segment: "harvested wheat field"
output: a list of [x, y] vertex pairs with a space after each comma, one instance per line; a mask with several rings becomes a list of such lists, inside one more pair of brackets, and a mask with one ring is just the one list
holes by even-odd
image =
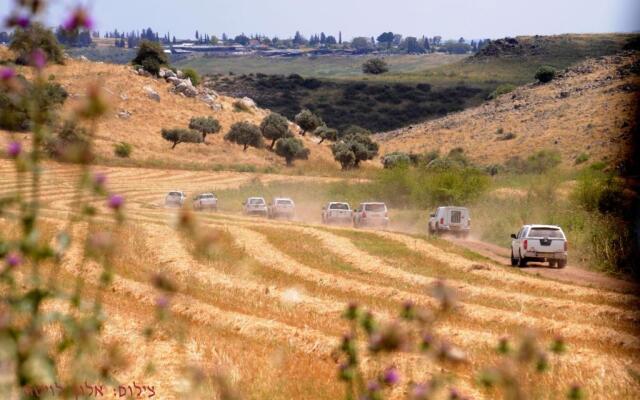
[[[581, 385], [591, 399], [634, 399], [640, 396], [637, 374], [640, 370], [640, 298], [633, 294], [559, 282], [530, 275], [481, 259], [470, 259], [427, 239], [393, 232], [363, 231], [295, 222], [282, 222], [218, 213], [195, 213], [201, 237], [210, 238], [208, 252], [198, 251], [202, 243], [177, 231], [178, 211], [161, 207], [166, 191], [181, 188], [190, 196], [198, 192], [236, 187], [257, 177], [253, 174], [96, 167], [96, 172], [106, 172], [108, 191], [124, 195], [126, 222], [118, 232], [118, 252], [114, 265], [115, 278], [103, 301], [108, 315], [103, 341], [125, 345], [127, 363], [116, 374], [123, 381], [152, 382], [158, 399], [181, 399], [189, 391], [188, 366], [200, 366], [205, 372], [223, 371], [233, 386], [253, 399], [336, 399], [344, 395], [344, 387], [337, 378], [337, 348], [348, 325], [341, 317], [345, 306], [353, 300], [385, 321], [395, 316], [407, 300], [431, 309], [437, 306], [428, 289], [441, 279], [458, 293], [455, 310], [438, 321], [435, 332], [464, 353], [456, 363], [441, 363], [410, 352], [384, 358], [398, 367], [404, 380], [424, 381], [433, 373], [446, 372], [457, 389], [470, 398], [493, 398], [497, 394], [485, 391], [476, 381], [479, 371], [500, 361], [495, 349], [501, 337], [516, 338], [529, 331], [544, 345], [561, 336], [568, 346], [567, 354], [551, 356], [549, 373], [529, 377], [538, 386], [561, 397], [572, 384]], [[49, 229], [64, 225], [74, 203], [74, 185], [79, 173], [75, 166], [46, 164], [42, 180], [43, 216]], [[148, 340], [141, 330], [152, 319], [158, 294], [150, 279], [159, 272], [170, 278], [179, 289], [170, 300], [170, 322]], [[81, 249], [72, 245], [60, 273], [69, 281], [80, 274], [88, 287], [95, 287], [100, 272], [80, 262]], [[14, 192], [18, 186], [11, 162], [0, 161], [0, 197]], [[365, 368], [374, 371], [384, 366], [379, 361], [366, 359]], [[315, 179], [264, 175], [263, 180]], [[103, 204], [97, 203], [98, 221], [107, 214]], [[154, 367], [150, 375], [146, 364], [152, 360]], [[78, 224], [76, 234], [87, 228]]]
[[633, 52], [620, 55], [590, 59], [559, 74], [558, 78], [546, 85], [531, 84], [520, 87], [480, 106], [428, 122], [377, 135], [384, 153], [395, 151], [410, 151], [418, 153], [435, 150], [446, 152], [460, 146], [475, 162], [485, 165], [504, 162], [515, 156], [523, 156], [531, 149], [547, 149], [560, 151], [565, 165], [572, 165], [580, 154], [589, 154], [592, 160], [620, 160], [626, 157], [633, 135], [632, 131], [637, 112], [638, 97], [636, 89], [640, 81], [637, 74], [633, 72], [638, 66], [638, 52]]

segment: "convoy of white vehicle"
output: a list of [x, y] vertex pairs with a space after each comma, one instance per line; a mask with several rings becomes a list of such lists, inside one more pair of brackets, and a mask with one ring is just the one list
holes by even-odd
[[[562, 228], [554, 225], [524, 225], [517, 233], [511, 235], [511, 266], [526, 267], [528, 262], [547, 262], [550, 267], [564, 268], [567, 264], [568, 252], [568, 243]], [[390, 223], [388, 208], [384, 202], [362, 202], [354, 211], [348, 202], [330, 202], [322, 207], [321, 220], [323, 224], [352, 225], [356, 228], [367, 227], [376, 227], [387, 228]], [[428, 216], [427, 230], [430, 235], [451, 235], [467, 239], [471, 231], [471, 216], [468, 208], [453, 206], [441, 206]], [[263, 197], [249, 197], [242, 204], [244, 214], [277, 219], [295, 220], [296, 216], [296, 206], [294, 201], [287, 197], [274, 197], [269, 205]], [[194, 195], [192, 206], [193, 210], [218, 210], [218, 197], [211, 192]], [[186, 196], [184, 192], [178, 190], [168, 192], [164, 200], [165, 207], [184, 207]]]

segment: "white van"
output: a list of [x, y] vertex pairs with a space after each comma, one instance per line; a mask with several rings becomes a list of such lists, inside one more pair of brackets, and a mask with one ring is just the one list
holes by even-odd
[[457, 236], [467, 237], [470, 231], [471, 225], [471, 220], [469, 210], [464, 207], [445, 206], [441, 207], [438, 207], [434, 213], [430, 214], [428, 225], [428, 230], [429, 234], [436, 234], [451, 233]]

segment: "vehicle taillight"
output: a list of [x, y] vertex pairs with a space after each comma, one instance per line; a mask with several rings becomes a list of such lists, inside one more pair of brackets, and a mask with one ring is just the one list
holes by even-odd
[[362, 214], [362, 218], [366, 218], [366, 211], [363, 210]]
[[386, 210], [384, 215], [386, 219], [387, 216], [388, 218], [388, 213]]
[[566, 240], [564, 243], [564, 251], [568, 251], [568, 243]]
[[440, 221], [440, 225], [444, 225], [444, 218], [441, 218]]
[[523, 247], [526, 251], [528, 248], [528, 240], [524, 240], [523, 245]]

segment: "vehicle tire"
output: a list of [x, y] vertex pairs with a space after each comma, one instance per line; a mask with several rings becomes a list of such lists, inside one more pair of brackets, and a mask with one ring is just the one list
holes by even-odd
[[556, 266], [557, 264], [557, 268], [561, 269], [566, 267], [567, 263], [567, 260], [558, 260]]
[[549, 266], [550, 268], [554, 268], [558, 266], [558, 261], [556, 260], [549, 260]]
[[527, 260], [524, 256], [523, 258], [520, 252], [520, 257], [518, 259], [518, 266], [521, 268], [523, 268], [527, 266]]
[[514, 267], [518, 265], [518, 260], [514, 257], [513, 250], [511, 250], [511, 256], [510, 260], [511, 262], [511, 266]]

